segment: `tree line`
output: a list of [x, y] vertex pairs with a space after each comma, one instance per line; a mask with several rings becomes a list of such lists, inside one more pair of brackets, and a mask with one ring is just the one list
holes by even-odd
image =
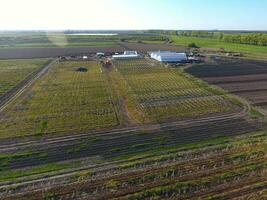
[[177, 32], [176, 35], [178, 35], [190, 37], [195, 37], [212, 38], [217, 39], [221, 41], [235, 43], [242, 44], [246, 44], [263, 46], [267, 46], [267, 34], [259, 33], [254, 33], [232, 34], [220, 32], [216, 32], [200, 31], [180, 31], [182, 32]]
[[204, 31], [183, 31], [163, 30], [153, 30], [154, 33], [163, 34], [173, 35], [190, 37], [209, 38], [216, 39], [220, 41], [227, 42], [242, 44], [256, 45], [263, 46], [267, 46], [267, 34], [265, 33], [226, 33], [222, 32]]

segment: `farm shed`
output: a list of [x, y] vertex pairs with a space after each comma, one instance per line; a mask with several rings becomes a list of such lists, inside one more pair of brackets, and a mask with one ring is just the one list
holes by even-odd
[[184, 53], [180, 53], [169, 51], [158, 51], [156, 52], [151, 52], [150, 54], [151, 58], [152, 58], [158, 61], [163, 62], [182, 62], [187, 61], [187, 55]]
[[133, 59], [140, 58], [140, 55], [136, 52], [138, 51], [124, 51], [124, 53], [119, 55], [113, 55], [112, 58], [115, 59]]

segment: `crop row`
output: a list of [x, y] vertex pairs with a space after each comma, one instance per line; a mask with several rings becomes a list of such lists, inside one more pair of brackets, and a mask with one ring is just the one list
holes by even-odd
[[[73, 198], [108, 199], [112, 197], [117, 197], [134, 199], [161, 198], [161, 199], [173, 197], [180, 198], [190, 198], [191, 195], [198, 196], [213, 197], [221, 194], [217, 191], [223, 191], [225, 196], [235, 187], [241, 188], [248, 186], [254, 187], [255, 183], [264, 184], [263, 180], [266, 175], [266, 160], [264, 150], [266, 143], [266, 132], [261, 134], [247, 135], [224, 141], [217, 140], [219, 143], [213, 146], [208, 144], [198, 148], [192, 147], [186, 150], [179, 150], [168, 155], [165, 151], [160, 155], [156, 155], [144, 160], [140, 159], [134, 164], [128, 160], [124, 160], [125, 163], [120, 164], [121, 168], [115, 165], [114, 169], [105, 167], [101, 170], [101, 164], [95, 167], [95, 172], [91, 169], [88, 171], [81, 171], [63, 181], [69, 184], [63, 186], [61, 182], [53, 181], [48, 184], [34, 185], [28, 187], [27, 189], [18, 187], [10, 189], [17, 192], [21, 192], [23, 194], [5, 199], [19, 198], [20, 199], [39, 199], [45, 197], [42, 195], [50, 195], [55, 198], [69, 199]], [[40, 192], [40, 187], [44, 189], [44, 187], [46, 192]], [[30, 198], [29, 194], [34, 194]]]
[[[225, 136], [243, 133], [255, 130], [256, 126], [240, 119], [234, 120], [220, 121], [216, 123], [210, 123], [193, 127], [182, 127], [177, 130], [169, 131], [162, 131], [148, 134], [130, 134], [111, 136], [91, 138], [90, 136], [81, 140], [61, 142], [54, 145], [47, 146], [43, 145], [37, 148], [32, 147], [23, 149], [16, 149], [15, 151], [7, 152], [5, 157], [2, 157], [2, 161], [8, 158], [8, 165], [6, 169], [18, 169], [23, 167], [34, 166], [44, 163], [48, 163], [58, 161], [62, 161], [70, 159], [74, 159], [93, 156], [100, 156], [106, 159], [111, 159], [127, 155], [135, 154], [150, 150], [157, 147], [171, 148], [176, 145], [180, 145], [193, 142], [202, 141], [206, 139], [211, 138], [215, 135]], [[20, 155], [20, 152], [37, 152], [47, 155], [43, 158], [27, 157], [17, 158], [16, 155]], [[236, 132], [234, 134], [230, 131]]]

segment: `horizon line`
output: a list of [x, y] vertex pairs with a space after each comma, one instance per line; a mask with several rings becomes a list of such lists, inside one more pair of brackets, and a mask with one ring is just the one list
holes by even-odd
[[148, 31], [209, 31], [213, 32], [226, 31], [237, 31], [235, 32], [241, 31], [245, 31], [250, 32], [248, 31], [255, 32], [267, 32], [267, 28], [266, 30], [261, 29], [263, 30], [244, 29], [0, 29], [0, 32], [31, 32], [29, 31], [36, 32], [57, 32], [76, 31], [101, 31], [99, 32], [108, 31]]

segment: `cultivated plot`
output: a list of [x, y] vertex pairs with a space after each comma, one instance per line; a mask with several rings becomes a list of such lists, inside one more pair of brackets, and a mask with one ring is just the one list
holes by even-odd
[[115, 61], [114, 63], [117, 70], [124, 78], [128, 89], [133, 95], [135, 100], [138, 104], [139, 109], [142, 111], [146, 119], [151, 122], [164, 122], [181, 120], [197, 118], [219, 114], [236, 112], [236, 111], [241, 108], [235, 105], [225, 98], [224, 94], [193, 78], [188, 76], [180, 70], [170, 68], [158, 63], [144, 59], [139, 60], [125, 61]]
[[204, 80], [211, 84], [214, 84], [230, 92], [245, 98], [250, 101], [252, 105], [260, 106], [266, 110], [267, 100], [267, 63], [265, 62], [254, 61], [246, 60], [217, 60], [215, 64], [208, 64], [197, 66], [187, 69], [187, 72]]
[[79, 133], [83, 131], [94, 130], [111, 127], [118, 125], [117, 117], [112, 95], [107, 82], [101, 70], [100, 65], [96, 62], [61, 62], [52, 68], [45, 77], [37, 81], [24, 97], [17, 100], [14, 105], [10, 106], [5, 112], [1, 113], [0, 124], [0, 138], [35, 135], [40, 135], [58, 133]]
[[[0, 189], [0, 195], [1, 199], [19, 199], [23, 200], [52, 198], [69, 199], [165, 199], [173, 198], [178, 199], [191, 199], [197, 197], [203, 199], [231, 199], [237, 197], [241, 197], [245, 199], [252, 196], [258, 199], [266, 194], [266, 158], [265, 154], [266, 138], [266, 132], [259, 132], [233, 137], [224, 137], [195, 143], [172, 146], [164, 145], [166, 146], [154, 145], [147, 149], [140, 145], [136, 145], [134, 153], [128, 150], [123, 157], [118, 155], [124, 151], [114, 149], [113, 158], [104, 162], [95, 158], [84, 159], [79, 162], [82, 168], [69, 173], [64, 169], [78, 164], [70, 163], [52, 164], [30, 169], [11, 171], [7, 170], [0, 181], [9, 180], [15, 177], [20, 177], [21, 172], [26, 175], [21, 179], [26, 182], [18, 182], [11, 186], [6, 182]], [[164, 135], [152, 139], [156, 143], [164, 142]], [[46, 156], [36, 155], [42, 159]], [[43, 174], [46, 178], [37, 177]], [[57, 177], [55, 172], [62, 175]], [[32, 180], [28, 183], [26, 180]], [[91, 162], [95, 159], [94, 163]]]

